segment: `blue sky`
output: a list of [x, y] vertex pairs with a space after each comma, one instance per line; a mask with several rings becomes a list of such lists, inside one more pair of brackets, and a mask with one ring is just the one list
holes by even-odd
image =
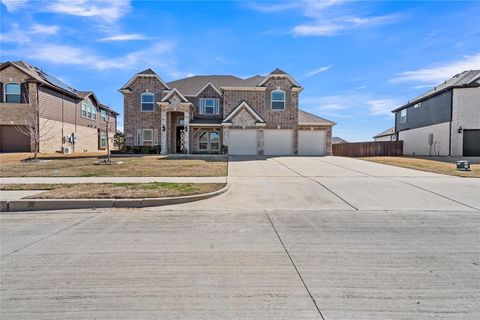
[[60, 78], [79, 90], [93, 90], [102, 102], [123, 113], [123, 98], [117, 90], [137, 72], [151, 67], [166, 81], [199, 74], [231, 74], [243, 77], [259, 74], [263, 75], [278, 67], [290, 73], [304, 88], [300, 100], [301, 108], [337, 122], [333, 134], [351, 141], [370, 140], [373, 135], [394, 125], [389, 111], [431, 87], [464, 70], [480, 68], [480, 2], [476, 1], [334, 1], [211, 1], [197, 1], [57, 0], [1, 0], [1, 60], [25, 60]]

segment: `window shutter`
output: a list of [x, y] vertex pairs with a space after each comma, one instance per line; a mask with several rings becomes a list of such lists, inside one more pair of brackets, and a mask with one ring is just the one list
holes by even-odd
[[3, 101], [4, 97], [4, 83], [0, 82], [0, 103], [1, 103], [5, 102]]
[[199, 105], [200, 105], [199, 109], [199, 113], [202, 114], [204, 113], [203, 108], [204, 110], [204, 99], [202, 98], [200, 98], [200, 102]]
[[215, 99], [215, 114], [217, 114], [218, 116], [219, 112], [219, 99], [217, 99], [219, 98]]
[[21, 89], [20, 94], [21, 92], [21, 103], [29, 103], [29, 96], [28, 83], [25, 82], [21, 84]]
[[154, 129], [154, 145], [158, 145], [158, 129]]
[[139, 146], [143, 145], [142, 144], [142, 136], [141, 138], [142, 133], [141, 129], [137, 129], [136, 145]]

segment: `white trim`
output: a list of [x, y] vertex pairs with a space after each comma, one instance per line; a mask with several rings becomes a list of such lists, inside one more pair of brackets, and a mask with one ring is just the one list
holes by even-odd
[[224, 86], [226, 87], [221, 87], [222, 90], [235, 91], [266, 91], [266, 87], [232, 87]]
[[[144, 92], [140, 94], [140, 111], [143, 112], [154, 112], [155, 110], [156, 98], [154, 93], [150, 92]], [[153, 96], [153, 100], [152, 104], [153, 104], [152, 110], [143, 110], [143, 103], [142, 99], [144, 95], [146, 95]], [[151, 102], [144, 102], [149, 104]]]
[[[270, 109], [273, 111], [285, 111], [286, 107], [286, 93], [285, 91], [280, 89], [275, 89], [277, 90], [272, 90], [270, 94], [271, 94], [270, 100], [271, 104], [270, 105]], [[283, 94], [283, 108], [273, 108], [273, 104], [274, 100], [273, 99], [273, 94], [276, 92], [282, 92]], [[275, 102], [281, 102], [281, 100], [275, 100]]]
[[165, 97], [161, 99], [162, 102], [166, 102], [174, 93], [176, 93], [185, 101], [183, 102], [188, 102], [190, 101], [175, 88], [173, 88]]
[[196, 96], [197, 96], [206, 89], [209, 85], [212, 86], [213, 89], [221, 96], [222, 96], [222, 93], [210, 82], [208, 82], [205, 86], [200, 89], [195, 95]]
[[[17, 103], [22, 103], [22, 88], [21, 83], [12, 81], [11, 81], [3, 84], [3, 103], [7, 103], [7, 102], [6, 99], [7, 94], [6, 90], [6, 86], [9, 84], [15, 84], [19, 85], [20, 89], [20, 93], [19, 94], [20, 98], [20, 102]], [[13, 102], [8, 102], [8, 103], [12, 103]]]
[[138, 74], [138, 73], [132, 77], [120, 90], [128, 89], [125, 87], [128, 87], [136, 78], [140, 76], [147, 77], [154, 77], [158, 79], [162, 84], [164, 86], [168, 89], [170, 89], [170, 88], [158, 75], [146, 74]]
[[296, 87], [300, 87], [300, 86], [290, 75], [286, 74], [269, 74], [268, 76], [261, 81], [258, 85], [259, 86], [261, 86], [267, 82], [270, 78], [275, 77], [285, 77], [289, 79]]
[[247, 109], [255, 118], [258, 121], [263, 123], [264, 121], [245, 101], [242, 101], [228, 116], [224, 119], [222, 123], [226, 123], [225, 122], [230, 120], [235, 114], [243, 108]]
[[195, 123], [197, 124], [193, 123], [188, 124], [189, 127], [221, 127], [223, 125], [231, 125], [229, 124], [209, 124]]
[[[152, 129], [142, 129], [142, 135], [141, 133], [142, 142], [142, 146], [146, 145], [145, 144], [145, 142], [149, 142], [152, 144], [149, 146], [153, 146], [154, 144], [154, 130]], [[146, 131], [150, 131], [151, 132], [151, 136], [152, 138], [153, 139], [149, 140], [144, 139], [144, 135]]]

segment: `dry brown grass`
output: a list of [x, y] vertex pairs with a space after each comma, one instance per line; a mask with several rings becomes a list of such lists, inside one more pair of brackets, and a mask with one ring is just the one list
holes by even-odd
[[183, 158], [154, 156], [152, 155], [124, 157], [112, 157], [113, 161], [121, 161], [121, 164], [105, 165], [95, 165], [94, 163], [101, 157], [89, 155], [71, 156], [64, 157], [60, 155], [53, 157], [48, 157], [42, 154], [43, 159], [50, 159], [50, 161], [42, 162], [21, 162], [29, 156], [18, 154], [13, 155], [1, 154], [0, 177], [84, 177], [107, 176], [137, 177], [146, 176], [160, 177], [169, 176], [183, 176], [187, 177], [198, 176], [227, 176], [227, 158], [222, 156], [214, 157], [187, 157]]
[[365, 157], [360, 159], [374, 162], [384, 164], [397, 166], [407, 168], [430, 172], [449, 175], [455, 176], [466, 177], [480, 177], [480, 164], [471, 164], [471, 171], [460, 171], [456, 169], [456, 164], [445, 162], [426, 159], [403, 157]]
[[44, 189], [48, 191], [28, 197], [30, 199], [124, 199], [147, 198], [157, 198], [172, 197], [201, 194], [212, 192], [223, 188], [226, 184], [206, 184], [184, 183], [172, 183], [155, 182], [151, 183], [117, 183], [83, 184], [8, 184], [0, 185], [0, 190], [40, 190]]
[[[97, 157], [101, 157], [106, 155], [106, 151], [101, 151], [99, 152], [91, 152], [70, 154], [54, 153], [44, 153], [38, 154], [38, 158], [43, 159], [61, 158], [70, 159], [76, 158]], [[0, 156], [0, 164], [14, 163], [34, 157], [34, 153], [2, 153]]]

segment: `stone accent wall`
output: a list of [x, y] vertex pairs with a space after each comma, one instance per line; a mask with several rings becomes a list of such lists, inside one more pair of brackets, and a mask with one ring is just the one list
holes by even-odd
[[141, 112], [141, 94], [145, 92], [150, 92], [155, 94], [155, 102], [159, 102], [165, 95], [163, 92], [166, 88], [157, 78], [149, 76], [138, 76], [130, 86], [131, 93], [124, 94], [124, 132], [127, 136], [127, 145], [136, 145], [136, 135], [137, 129], [157, 129], [159, 133], [161, 130], [161, 116], [160, 109], [156, 103], [155, 103], [153, 112]]

